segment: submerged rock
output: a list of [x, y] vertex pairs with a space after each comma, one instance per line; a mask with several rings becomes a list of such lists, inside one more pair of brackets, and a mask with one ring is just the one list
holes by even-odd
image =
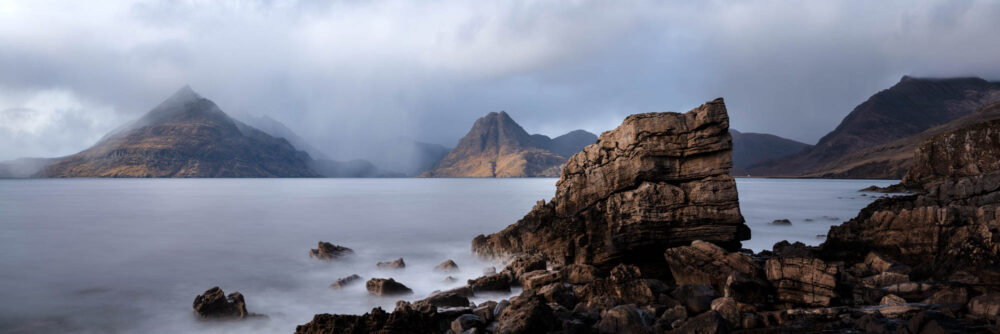
[[660, 255], [667, 248], [686, 245], [697, 239], [717, 244], [728, 250], [739, 250], [741, 241], [749, 238], [750, 234], [739, 209], [735, 183], [729, 172], [731, 165], [731, 138], [728, 132], [729, 120], [723, 100], [718, 98], [687, 113], [651, 113], [631, 115], [617, 129], [603, 133], [598, 141], [569, 159], [558, 182], [555, 197], [548, 203], [540, 202], [521, 220], [502, 231], [488, 236], [479, 236], [473, 242], [473, 251], [484, 256], [506, 258], [523, 253], [543, 254], [557, 265], [576, 263], [609, 268], [620, 262], [643, 263], [662, 263]]
[[338, 280], [331, 284], [331, 288], [336, 289], [342, 289], [347, 286], [354, 284], [360, 281], [361, 277], [355, 274], [350, 276], [338, 279]]
[[366, 288], [369, 293], [376, 296], [388, 296], [410, 294], [414, 292], [409, 288], [391, 278], [386, 279], [380, 278], [373, 278], [366, 282]]
[[338, 259], [353, 253], [352, 249], [327, 242], [319, 241], [317, 249], [311, 249], [309, 253], [311, 258], [314, 258], [324, 260], [329, 260]]
[[772, 225], [788, 225], [788, 226], [792, 225], [792, 222], [790, 220], [786, 219], [779, 219], [771, 222]]
[[220, 319], [244, 319], [251, 315], [247, 310], [244, 298], [242, 294], [238, 292], [234, 292], [226, 296], [221, 288], [214, 287], [195, 297], [193, 305], [196, 314], [203, 318]]
[[405, 268], [405, 263], [403, 259], [404, 258], [400, 258], [392, 261], [382, 262], [378, 262], [377, 265], [378, 268], [387, 269], [400, 269]]
[[459, 267], [458, 266], [453, 260], [449, 259], [434, 267], [436, 268], [433, 268], [437, 271], [442, 272], [455, 272], [459, 271]]

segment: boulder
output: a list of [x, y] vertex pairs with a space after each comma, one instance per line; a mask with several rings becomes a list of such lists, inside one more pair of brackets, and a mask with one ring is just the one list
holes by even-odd
[[405, 263], [403, 259], [404, 258], [400, 258], [392, 261], [382, 262], [378, 262], [377, 264], [377, 268], [386, 269], [400, 269], [405, 268]]
[[327, 242], [319, 241], [317, 249], [311, 249], [309, 252], [310, 257], [313, 258], [323, 260], [331, 260], [338, 259], [353, 253], [352, 249]]
[[482, 318], [474, 314], [463, 314], [451, 322], [450, 330], [455, 333], [464, 333], [468, 330], [483, 328], [485, 324]]
[[748, 280], [757, 280], [762, 281], [763, 275], [762, 266], [747, 255], [737, 252], [730, 253], [717, 245], [699, 240], [692, 242], [690, 246], [684, 246], [667, 249], [664, 254], [675, 283], [679, 285], [711, 285], [719, 291], [723, 291], [730, 275], [735, 273]]
[[510, 292], [510, 284], [508, 276], [501, 274], [493, 274], [491, 275], [483, 276], [472, 280], [468, 280], [468, 285], [476, 292]]
[[1000, 313], [1000, 293], [989, 293], [972, 298], [969, 302], [967, 306], [970, 314], [976, 316], [991, 319], [995, 319]]
[[350, 276], [341, 278], [332, 283], [330, 287], [337, 290], [342, 289], [347, 286], [359, 282], [361, 279], [361, 277], [355, 274]]
[[777, 288], [776, 299], [782, 302], [812, 306], [830, 306], [831, 300], [835, 297], [836, 277], [839, 271], [839, 266], [828, 264], [822, 260], [815, 258], [791, 257], [783, 258], [777, 257], [767, 260], [765, 267], [767, 279]]
[[715, 299], [711, 302], [710, 307], [711, 310], [716, 312], [723, 318], [731, 324], [741, 324], [742, 322], [740, 310], [737, 301], [731, 298], [725, 297]]
[[593, 266], [582, 264], [571, 264], [561, 268], [562, 275], [564, 282], [572, 284], [587, 284], [593, 282], [599, 278], [599, 276], [597, 268]]
[[725, 320], [718, 312], [712, 311], [708, 311], [692, 318], [686, 321], [678, 328], [670, 332], [679, 334], [686, 333], [711, 334], [727, 334], [732, 332], [732, 325]]
[[393, 312], [389, 313], [379, 308], [372, 309], [372, 311], [363, 315], [344, 315], [318, 314], [314, 316], [313, 320], [306, 324], [297, 326], [295, 332], [297, 334], [363, 333], [439, 333], [448, 329], [451, 321], [464, 313], [440, 313], [432, 307], [419, 307], [403, 301], [397, 303]]
[[461, 292], [448, 291], [435, 293], [422, 300], [416, 302], [413, 304], [421, 304], [425, 303], [437, 307], [470, 307], [470, 302], [467, 296]]
[[[459, 271], [458, 265], [452, 260], [450, 259], [443, 262], [435, 267], [434, 270], [440, 272], [455, 272]], [[402, 261], [402, 259], [399, 260]]]
[[246, 318], [250, 315], [247, 311], [243, 295], [238, 292], [234, 292], [226, 296], [220, 287], [214, 287], [195, 297], [193, 307], [196, 314], [203, 318], [222, 319], [242, 319]]
[[892, 294], [888, 294], [883, 297], [880, 302], [881, 305], [904, 305], [908, 302], [906, 300], [898, 296]]
[[652, 333], [653, 317], [648, 312], [639, 309], [632, 305], [619, 305], [607, 311], [595, 326], [599, 333]]
[[414, 293], [411, 289], [391, 278], [386, 279], [382, 278], [373, 278], [366, 282], [366, 288], [369, 293], [376, 296], [389, 296], [410, 294]]
[[529, 272], [540, 270], [547, 270], [546, 258], [542, 255], [534, 254], [532, 255], [522, 255], [517, 257], [509, 264], [504, 269], [504, 271], [509, 273], [515, 282], [520, 282], [521, 276]]
[[711, 286], [703, 285], [682, 285], [674, 289], [671, 296], [685, 306], [687, 310], [690, 314], [698, 314], [710, 310], [712, 302], [717, 296], [716, 292]]
[[521, 284], [524, 289], [533, 289], [553, 283], [562, 281], [561, 272], [557, 271], [538, 270], [526, 273], [520, 277]]
[[495, 333], [502, 334], [529, 333], [544, 333], [556, 328], [556, 318], [551, 307], [548, 306], [543, 298], [529, 291], [526, 291], [520, 295], [511, 299], [509, 305], [503, 309], [497, 320], [498, 324]]
[[663, 262], [660, 256], [667, 248], [688, 245], [696, 239], [711, 242], [731, 251], [740, 250], [740, 241], [749, 239], [750, 233], [740, 212], [734, 179], [730, 175], [732, 143], [728, 131], [729, 121], [724, 102], [719, 98], [684, 114], [666, 112], [630, 115], [618, 128], [600, 135], [599, 140], [568, 160], [557, 183], [556, 195], [551, 201], [538, 204], [520, 221], [495, 234], [475, 237], [472, 251], [483, 256], [507, 259], [517, 254], [543, 254], [556, 265], [589, 264], [606, 270], [622, 262], [653, 268]]
[[969, 300], [967, 288], [962, 287], [946, 287], [940, 290], [939, 290], [923, 301], [924, 304], [936, 305], [940, 309], [946, 309], [954, 313], [963, 309]]

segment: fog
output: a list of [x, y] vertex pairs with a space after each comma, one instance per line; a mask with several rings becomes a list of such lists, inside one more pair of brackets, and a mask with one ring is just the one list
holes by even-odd
[[186, 83], [231, 114], [265, 115], [282, 123], [332, 158], [349, 159], [365, 154], [371, 144], [401, 138], [452, 146], [469, 128], [474, 120], [491, 111], [506, 111], [529, 132], [555, 136], [577, 128], [597, 133], [615, 127], [627, 114], [656, 111], [684, 111], [716, 97], [726, 97], [734, 129], [771, 133], [811, 143], [830, 130], [857, 104], [905, 75], [938, 77], [975, 75], [991, 80], [1000, 80], [1000, 1], [626, 1], [622, 2], [450, 1], [128, 1], [70, 2], [51, 0], [16, 0], [0, 3], [0, 159], [61, 156], [84, 149], [111, 130], [143, 114]]

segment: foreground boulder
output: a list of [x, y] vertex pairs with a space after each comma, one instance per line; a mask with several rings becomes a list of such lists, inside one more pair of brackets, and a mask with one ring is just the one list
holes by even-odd
[[366, 282], [366, 289], [370, 294], [378, 296], [390, 296], [412, 294], [413, 292], [411, 289], [391, 278], [386, 279], [380, 278], [373, 278]]
[[238, 292], [234, 292], [226, 296], [220, 287], [214, 287], [197, 296], [192, 304], [195, 311], [201, 318], [224, 319], [243, 319], [251, 315], [247, 311], [243, 295]]
[[724, 102], [719, 98], [684, 114], [666, 112], [630, 115], [617, 129], [602, 134], [597, 143], [590, 145], [569, 159], [558, 182], [555, 197], [548, 203], [540, 202], [520, 221], [495, 234], [477, 237], [473, 242], [473, 251], [483, 256], [505, 258], [524, 253], [542, 254], [555, 264], [588, 264], [609, 269], [618, 263], [662, 263], [661, 253], [668, 248], [687, 245], [696, 239], [714, 243], [730, 251], [737, 250], [750, 234], [739, 209], [735, 183], [729, 172], [731, 165], [731, 138], [728, 132], [729, 121]]
[[311, 258], [314, 258], [324, 260], [329, 260], [338, 259], [353, 253], [352, 249], [327, 242], [319, 241], [317, 249], [311, 249], [309, 253]]

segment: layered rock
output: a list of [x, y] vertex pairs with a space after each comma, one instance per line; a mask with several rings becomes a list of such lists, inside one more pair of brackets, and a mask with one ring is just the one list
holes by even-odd
[[411, 289], [391, 278], [386, 279], [380, 278], [373, 278], [366, 282], [366, 288], [369, 293], [376, 296], [384, 296], [405, 295], [414, 293]]
[[916, 152], [913, 165], [903, 180], [905, 186], [924, 190], [919, 194], [877, 200], [866, 208], [855, 218], [841, 226], [832, 227], [823, 249], [829, 258], [845, 259], [872, 251], [887, 255], [914, 268], [914, 274], [920, 277], [930, 276], [943, 279], [957, 270], [979, 271], [984, 274], [996, 275], [992, 268], [1000, 263], [1000, 238], [998, 208], [1000, 204], [1000, 119], [941, 134], [924, 142]]
[[735, 183], [729, 173], [731, 165], [731, 141], [728, 131], [728, 117], [723, 99], [716, 99], [685, 114], [668, 112], [631, 115], [616, 129], [602, 134], [597, 142], [569, 159], [558, 182], [555, 197], [548, 203], [540, 202], [520, 221], [495, 234], [474, 238], [473, 251], [484, 256], [506, 258], [523, 253], [543, 254], [556, 264], [580, 263], [609, 268], [617, 263], [661, 263], [663, 251], [667, 248], [686, 245], [697, 239], [711, 242], [730, 250], [739, 249], [741, 240], [749, 239], [749, 231], [740, 213]]

